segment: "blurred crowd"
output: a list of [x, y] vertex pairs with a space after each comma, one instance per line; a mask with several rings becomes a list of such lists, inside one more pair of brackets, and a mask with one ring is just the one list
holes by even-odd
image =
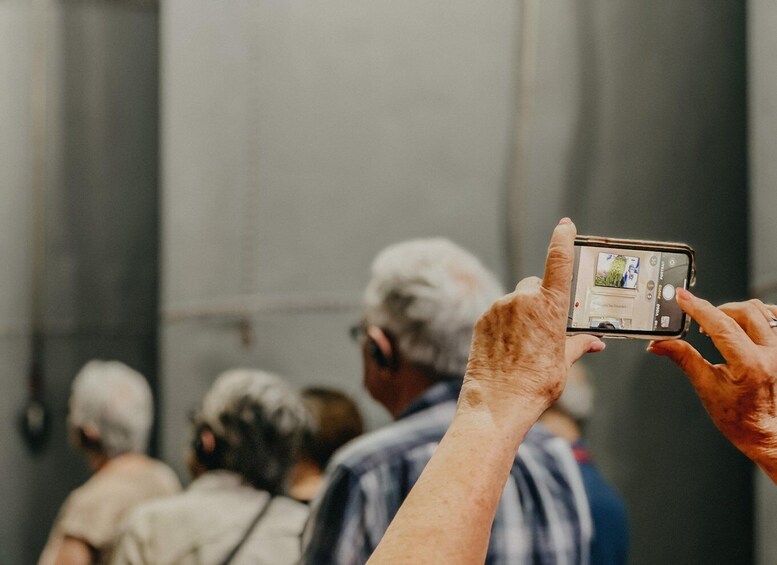
[[[186, 490], [168, 464], [146, 455], [153, 418], [153, 395], [144, 377], [119, 361], [90, 361], [74, 378], [69, 404], [68, 427], [72, 443], [82, 452], [93, 474], [66, 498], [39, 559], [40, 565], [102, 563], [129, 564], [361, 564], [367, 561], [442, 440], [455, 414], [477, 318], [505, 293], [495, 276], [471, 253], [445, 239], [417, 239], [390, 246], [376, 256], [362, 302], [361, 318], [350, 331], [362, 354], [364, 388], [393, 416], [390, 424], [367, 434], [356, 403], [343, 392], [318, 386], [298, 391], [279, 375], [252, 368], [237, 368], [217, 375], [191, 419], [187, 464], [191, 477]], [[594, 408], [594, 394], [584, 367], [574, 366], [564, 394], [528, 432], [517, 452], [492, 525], [486, 563], [567, 563], [624, 564], [628, 554], [628, 521], [624, 503], [600, 473], [584, 439], [585, 423]]]

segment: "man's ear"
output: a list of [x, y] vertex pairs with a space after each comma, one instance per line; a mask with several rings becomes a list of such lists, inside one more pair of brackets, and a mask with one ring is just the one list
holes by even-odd
[[366, 334], [368, 342], [367, 347], [369, 348], [370, 354], [375, 360], [379, 367], [392, 370], [396, 368], [397, 362], [391, 341], [381, 328], [374, 326], [368, 326], [366, 330]]
[[99, 450], [101, 447], [101, 438], [99, 432], [96, 427], [90, 424], [86, 424], [78, 427], [77, 432], [78, 439], [81, 448], [88, 450]]
[[215, 434], [209, 429], [203, 429], [200, 433], [200, 438], [203, 445], [203, 450], [207, 453], [211, 453], [215, 452], [216, 448], [216, 441]]
[[197, 456], [200, 461], [204, 462], [213, 457], [217, 447], [215, 434], [208, 428], [203, 428], [197, 432], [194, 442], [194, 449]]

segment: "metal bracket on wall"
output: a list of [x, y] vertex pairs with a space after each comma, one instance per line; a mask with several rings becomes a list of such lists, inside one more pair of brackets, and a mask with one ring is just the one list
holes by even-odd
[[161, 313], [161, 323], [169, 325], [189, 322], [226, 323], [238, 330], [242, 346], [246, 348], [253, 346], [256, 340], [252, 317], [263, 314], [337, 313], [358, 311], [361, 302], [352, 294], [308, 293], [289, 293], [276, 295], [258, 295], [240, 296], [222, 300], [164, 308]]
[[102, 4], [112, 6], [116, 6], [116, 5], [133, 7], [158, 10], [160, 4], [159, 0], [59, 0], [59, 4], [64, 6], [73, 5], [97, 5]]
[[218, 321], [237, 321], [242, 324], [247, 316], [276, 313], [288, 314], [311, 313], [329, 313], [350, 312], [359, 309], [361, 303], [357, 293], [341, 293], [310, 292], [306, 293], [262, 294], [229, 297], [224, 299], [200, 302], [196, 304], [186, 304], [170, 306], [162, 309], [161, 322], [165, 324], [174, 324], [197, 320]]

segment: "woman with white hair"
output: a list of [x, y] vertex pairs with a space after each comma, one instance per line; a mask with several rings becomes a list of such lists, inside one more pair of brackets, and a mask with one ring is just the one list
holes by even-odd
[[122, 523], [132, 508], [142, 501], [175, 493], [180, 490], [180, 484], [175, 474], [168, 466], [145, 455], [153, 417], [153, 402], [150, 387], [142, 375], [118, 361], [89, 361], [73, 380], [69, 405], [68, 428], [72, 440], [85, 456], [94, 474], [86, 483], [71, 493], [61, 508], [48, 542], [39, 561], [39, 565], [104, 563], [109, 560]]
[[298, 393], [277, 376], [255, 370], [241, 369], [227, 372], [218, 377], [204, 399], [200, 409], [193, 419], [193, 438], [190, 455], [190, 468], [196, 478], [185, 493], [141, 506], [133, 514], [117, 549], [114, 564], [224, 564], [233, 562], [280, 565], [296, 563], [300, 553], [299, 537], [308, 515], [307, 507], [285, 496], [290, 469], [295, 461], [304, 436], [309, 432], [310, 415]]

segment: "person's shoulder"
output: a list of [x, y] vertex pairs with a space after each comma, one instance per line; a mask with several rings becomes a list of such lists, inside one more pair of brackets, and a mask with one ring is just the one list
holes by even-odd
[[273, 498], [271, 507], [268, 510], [268, 521], [276, 525], [276, 527], [291, 531], [296, 535], [300, 535], [309, 516], [310, 512], [309, 506], [286, 496], [280, 495]]
[[286, 495], [276, 495], [273, 499], [273, 503], [274, 507], [287, 511], [297, 513], [307, 513], [309, 506]]
[[141, 502], [131, 511], [127, 523], [128, 525], [139, 526], [143, 524], [150, 524], [167, 521], [172, 517], [181, 513], [186, 513], [191, 505], [190, 498], [185, 491], [179, 493], [164, 497], [152, 499]]
[[102, 477], [98, 474], [91, 477], [82, 485], [70, 493], [64, 503], [59, 518], [59, 527], [64, 535], [84, 540], [95, 548], [102, 548], [114, 538], [117, 532], [116, 507], [110, 501], [110, 485], [105, 483]]
[[409, 457], [418, 450], [425, 451], [426, 446], [439, 444], [452, 419], [456, 405], [441, 405], [394, 422], [351, 441], [337, 452], [330, 463], [329, 470], [346, 470], [358, 475], [382, 464]]
[[571, 465], [577, 468], [571, 445], [564, 439], [554, 435], [544, 426], [538, 422], [531, 427], [520, 446], [515, 459], [515, 465], [521, 462], [536, 461], [543, 467], [548, 468], [566, 469]]
[[[132, 509], [123, 525], [123, 534], [119, 542], [118, 552], [141, 552], [145, 557], [145, 562], [176, 562], [188, 547], [186, 534], [191, 518], [201, 516], [204, 509], [192, 504], [191, 498], [184, 492], [161, 498], [151, 499], [140, 503]], [[119, 558], [118, 563], [126, 562]]]
[[68, 517], [73, 515], [86, 516], [94, 514], [95, 508], [104, 505], [106, 495], [110, 492], [111, 482], [99, 473], [91, 475], [83, 484], [72, 491], [66, 499], [63, 505], [63, 516]]
[[536, 422], [528, 431], [521, 445], [522, 446], [526, 445], [534, 449], [547, 450], [555, 450], [559, 446], [565, 446], [567, 451], [571, 452], [571, 445], [565, 440], [559, 437], [554, 434], [540, 422]]
[[181, 518], [196, 515], [201, 509], [192, 504], [191, 498], [184, 492], [160, 498], [152, 499], [141, 502], [130, 511], [123, 528], [125, 535], [136, 540], [143, 545], [156, 547], [158, 538], [173, 528], [181, 526]]
[[97, 473], [82, 486], [86, 492], [108, 490], [115, 494], [122, 493], [133, 494], [139, 499], [143, 499], [177, 493], [181, 490], [181, 484], [176, 474], [170, 466], [163, 462], [143, 454], [135, 453], [117, 457], [116, 463]]
[[529, 430], [526, 435], [523, 443], [540, 446], [554, 441], [559, 438], [540, 422], [536, 422]]
[[179, 492], [181, 489], [181, 483], [175, 471], [167, 464], [160, 460], [148, 457], [148, 463], [147, 476], [152, 480], [156, 482], [160, 488], [172, 494]]

